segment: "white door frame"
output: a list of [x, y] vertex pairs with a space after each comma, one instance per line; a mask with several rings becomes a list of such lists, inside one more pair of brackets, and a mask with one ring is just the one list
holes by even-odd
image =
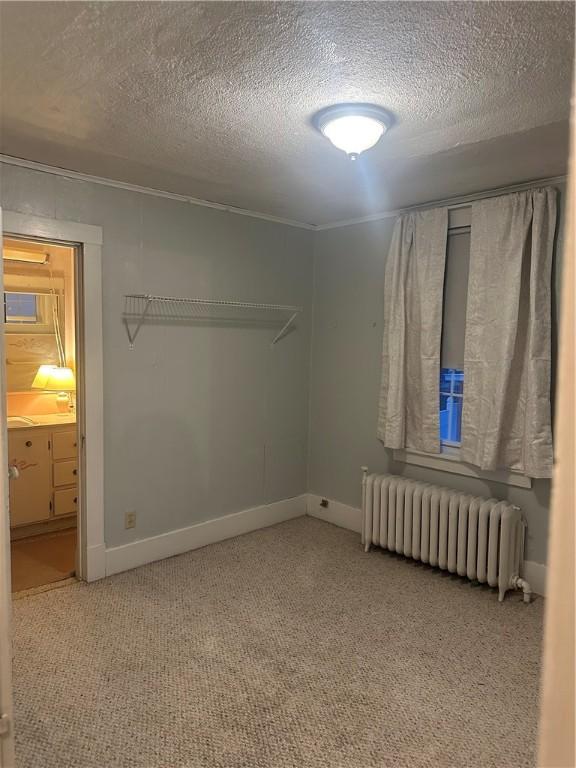
[[[14, 748], [12, 692], [11, 594], [9, 503], [8, 461], [7, 438], [6, 405], [5, 391], [6, 387], [6, 377], [5, 366], [0, 367], [0, 542], [0, 768], [14, 768], [15, 759]], [[4, 330], [3, 325], [0, 329], [0, 360], [4, 360]], [[3, 265], [0, 260], [0, 294], [3, 290]], [[0, 208], [0, 237], [2, 234], [2, 212]]]
[[103, 470], [103, 357], [102, 324], [102, 227], [7, 211], [3, 211], [3, 234], [29, 238], [40, 238], [78, 244], [82, 251], [80, 284], [82, 288], [83, 302], [82, 310], [79, 314], [79, 327], [82, 344], [80, 359], [84, 363], [79, 372], [79, 383], [83, 388], [83, 395], [80, 399], [80, 420], [84, 430], [81, 437], [83, 468], [83, 494], [80, 505], [78, 525], [79, 571], [78, 576], [89, 582], [105, 577], [104, 501]]

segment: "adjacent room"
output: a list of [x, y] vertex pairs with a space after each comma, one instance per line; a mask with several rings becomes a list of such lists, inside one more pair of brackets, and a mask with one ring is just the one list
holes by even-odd
[[8, 459], [10, 468], [9, 501], [12, 592], [17, 594], [59, 583], [75, 575], [78, 495], [78, 479], [75, 387], [76, 349], [75, 318], [75, 247], [6, 237], [3, 242], [6, 403], [8, 438]]
[[544, 631], [549, 632], [551, 495], [558, 459], [558, 429], [566, 419], [556, 395], [565, 327], [570, 129], [575, 9], [573, 2], [16, 2], [0, 1], [0, 197], [3, 245], [3, 504], [0, 534], [0, 768], [552, 768], [539, 741]]

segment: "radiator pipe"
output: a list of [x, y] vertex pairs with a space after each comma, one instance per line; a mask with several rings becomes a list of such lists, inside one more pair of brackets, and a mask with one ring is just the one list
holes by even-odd
[[362, 481], [362, 513], [361, 542], [364, 546], [365, 552], [368, 552], [370, 548], [370, 539], [367, 535], [365, 528], [365, 524], [364, 520], [365, 516], [366, 492], [366, 488], [368, 471], [368, 466], [362, 466], [361, 469], [363, 474]]
[[[525, 603], [531, 603], [532, 589], [530, 585], [526, 580], [519, 576], [515, 579], [515, 587], [523, 589], [523, 599]], [[526, 524], [525, 520], [522, 518], [521, 525], [521, 538], [520, 561], [523, 559], [525, 550]]]
[[514, 587], [523, 590], [523, 599], [525, 603], [530, 603], [532, 595], [532, 589], [529, 583], [524, 579], [520, 577], [516, 577], [514, 581]]

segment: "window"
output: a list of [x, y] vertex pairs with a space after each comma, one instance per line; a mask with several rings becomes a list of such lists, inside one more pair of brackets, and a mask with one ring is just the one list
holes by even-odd
[[465, 396], [464, 375], [464, 351], [470, 247], [470, 208], [458, 208], [450, 211], [449, 218], [444, 285], [441, 351], [441, 368], [439, 384], [439, 412], [441, 455], [420, 453], [412, 450], [394, 450], [394, 456], [398, 461], [435, 470], [487, 480], [525, 488], [531, 488], [531, 479], [517, 473], [505, 471], [483, 471], [460, 460], [460, 448], [462, 437], [462, 410]]
[[4, 295], [4, 307], [5, 323], [36, 323], [38, 319], [37, 294], [31, 293], [20, 293], [6, 292]]
[[448, 233], [444, 287], [443, 316], [441, 351], [441, 369], [439, 387], [439, 404], [440, 438], [442, 453], [458, 456], [462, 435], [462, 413], [464, 392], [464, 350], [470, 243], [470, 227], [463, 222], [465, 226], [451, 226]]
[[451, 368], [442, 368], [440, 378], [440, 438], [442, 447], [446, 446], [454, 448], [461, 445], [461, 429], [463, 398], [463, 386], [464, 374], [462, 370]]

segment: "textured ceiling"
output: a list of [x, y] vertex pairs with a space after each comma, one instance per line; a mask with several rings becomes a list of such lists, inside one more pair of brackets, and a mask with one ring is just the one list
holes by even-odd
[[[127, 2], [4, 2], [0, 5], [2, 152], [35, 161], [315, 224], [365, 215], [373, 212], [566, 172], [568, 115], [573, 52], [574, 4], [539, 2], [253, 2]], [[323, 106], [342, 101], [376, 102], [394, 113], [397, 122], [377, 147], [353, 164], [311, 128], [310, 116]]]

